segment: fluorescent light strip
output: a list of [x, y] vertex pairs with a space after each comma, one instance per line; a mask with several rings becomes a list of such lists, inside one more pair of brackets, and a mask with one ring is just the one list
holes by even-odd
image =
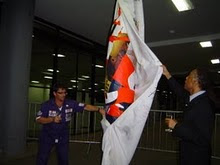
[[218, 59], [212, 59], [211, 62], [213, 64], [219, 64], [220, 62], [220, 60]]
[[[53, 69], [47, 69], [47, 71], [52, 72], [53, 72]], [[57, 70], [57, 74], [59, 71], [60, 70]]]
[[191, 2], [189, 1], [191, 0], [172, 0], [172, 1], [177, 9], [178, 9], [179, 12], [184, 11], [190, 10], [194, 8]]
[[208, 47], [212, 47], [212, 45], [211, 41], [203, 41], [205, 42], [200, 42], [201, 47], [205, 48]]
[[75, 80], [70, 80], [70, 82], [78, 82]]
[[[65, 57], [65, 55], [61, 54], [57, 54], [57, 57]], [[55, 56], [55, 54], [52, 55]]]
[[78, 78], [78, 80], [82, 80], [85, 81], [87, 79], [83, 78]]
[[37, 81], [34, 81], [34, 80], [30, 82], [35, 83], [37, 84], [41, 82]]
[[84, 75], [80, 76], [87, 79], [91, 78], [89, 77], [91, 76]]
[[51, 75], [52, 77], [53, 73], [51, 72], [41, 72], [46, 75]]
[[100, 65], [95, 65], [95, 67], [100, 68], [104, 68], [104, 66]]
[[52, 79], [52, 77], [48, 76], [44, 76], [45, 79]]

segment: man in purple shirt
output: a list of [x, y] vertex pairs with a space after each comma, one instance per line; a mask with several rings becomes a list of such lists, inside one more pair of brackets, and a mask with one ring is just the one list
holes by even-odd
[[59, 165], [68, 165], [68, 152], [69, 132], [68, 125], [74, 112], [82, 112], [83, 110], [99, 112], [101, 114], [105, 114], [105, 110], [101, 108], [91, 105], [87, 104], [79, 103], [73, 100], [66, 99], [67, 92], [65, 86], [61, 84], [55, 84], [53, 88], [53, 92], [54, 98], [47, 101], [42, 104], [39, 112], [37, 113], [36, 120], [38, 123], [43, 124], [40, 136], [39, 147], [37, 158], [37, 165], [45, 165], [47, 164], [50, 152], [55, 145], [57, 153]]

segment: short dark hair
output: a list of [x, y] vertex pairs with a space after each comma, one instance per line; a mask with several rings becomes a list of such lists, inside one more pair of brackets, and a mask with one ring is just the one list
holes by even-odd
[[53, 85], [53, 89], [52, 87], [53, 92], [57, 92], [59, 88], [60, 89], [64, 89], [67, 90], [67, 88], [64, 84], [60, 83], [56, 83]]
[[198, 82], [201, 89], [204, 90], [208, 89], [210, 85], [210, 77], [207, 69], [203, 68], [197, 68], [196, 70], [197, 74]]

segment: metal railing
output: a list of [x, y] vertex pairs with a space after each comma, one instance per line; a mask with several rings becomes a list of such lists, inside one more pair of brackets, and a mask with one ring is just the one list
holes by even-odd
[[[167, 152], [178, 152], [178, 143], [179, 139], [173, 136], [169, 133], [164, 130], [168, 127], [165, 124], [165, 118], [167, 113], [171, 113], [173, 117], [178, 120], [181, 120], [183, 115], [182, 111], [160, 110], [151, 110], [144, 128], [138, 147], [140, 149], [153, 150]], [[69, 125], [70, 132], [69, 137], [70, 135], [70, 142], [82, 143], [95, 144], [101, 143], [102, 137], [102, 128], [100, 123], [102, 116], [97, 113], [85, 111], [81, 113], [75, 113], [72, 120]], [[40, 104], [36, 103], [30, 103], [28, 113], [28, 125], [27, 136], [30, 141], [32, 139], [37, 140], [41, 129], [41, 125], [35, 122], [35, 117], [37, 112], [40, 108]], [[213, 133], [212, 146], [212, 157], [220, 159], [220, 114], [216, 114], [215, 125]], [[91, 113], [94, 113], [94, 123], [92, 127], [92, 132], [91, 130], [90, 121], [90, 117]]]
[[[74, 142], [91, 143], [100, 143], [102, 136], [102, 128], [100, 122], [102, 118], [102, 116], [98, 113], [84, 111], [81, 113], [75, 113], [73, 116], [71, 121], [69, 125], [69, 136], [70, 142]], [[27, 135], [27, 139], [30, 140], [37, 140], [39, 136], [42, 125], [37, 123], [36, 120], [36, 115], [37, 113], [40, 109], [40, 103], [29, 103], [28, 114], [28, 120]], [[93, 131], [91, 131], [90, 121], [90, 117], [91, 113], [94, 113], [94, 122], [92, 128]]]

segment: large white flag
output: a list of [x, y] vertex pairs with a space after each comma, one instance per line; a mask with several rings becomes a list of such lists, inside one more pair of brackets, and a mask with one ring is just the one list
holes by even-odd
[[[134, 102], [111, 124], [104, 118], [102, 121], [104, 132], [102, 147], [103, 152], [102, 165], [128, 165], [132, 158], [137, 146], [149, 113], [158, 82], [162, 73], [161, 63], [154, 54], [144, 42], [144, 26], [143, 9], [142, 0], [117, 0], [115, 8], [114, 23], [108, 47], [108, 51], [107, 60], [114, 48], [114, 37], [118, 40], [122, 40], [127, 42], [126, 54], [134, 66], [134, 71], [128, 78], [129, 85], [134, 91]], [[119, 97], [117, 91], [108, 93], [107, 103], [113, 101], [114, 97]], [[122, 107], [122, 105], [117, 104], [116, 106]], [[120, 34], [126, 34], [126, 36]]]

